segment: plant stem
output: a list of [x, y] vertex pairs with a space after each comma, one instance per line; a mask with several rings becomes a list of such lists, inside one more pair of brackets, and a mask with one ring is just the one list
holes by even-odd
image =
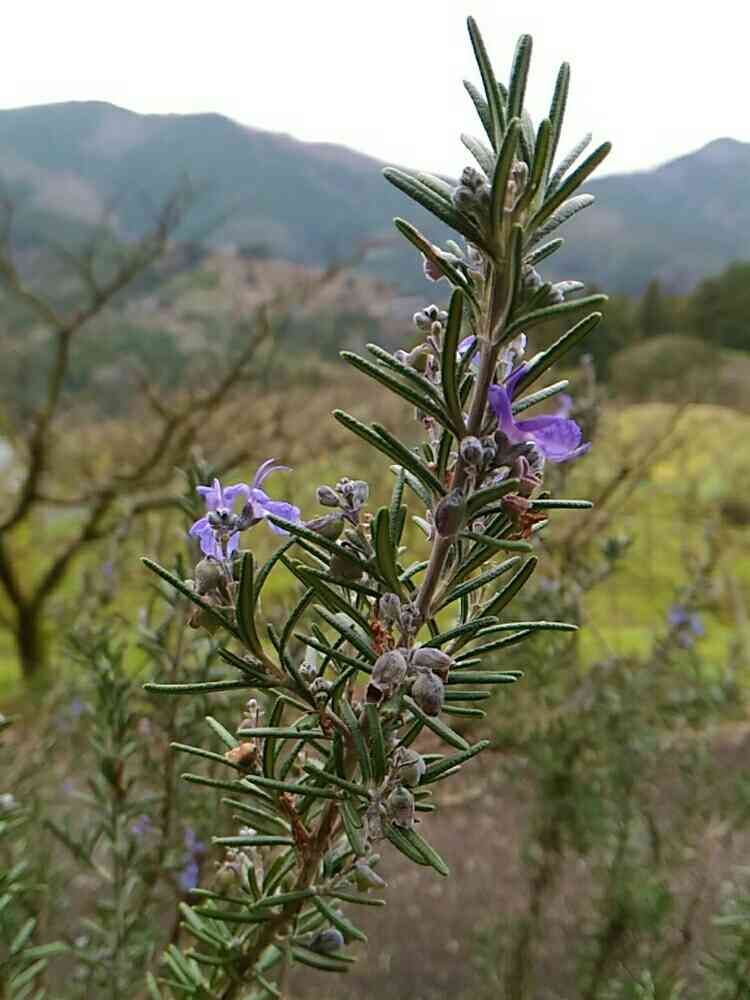
[[[489, 265], [491, 270], [487, 279], [487, 299], [483, 313], [483, 335], [480, 341], [480, 363], [474, 387], [466, 428], [467, 436], [480, 436], [487, 404], [488, 391], [493, 380], [501, 343], [493, 343], [492, 335], [499, 309], [499, 283], [495, 277], [496, 271], [493, 265]], [[425, 575], [416, 599], [416, 605], [423, 618], [428, 618], [436, 589], [439, 583], [454, 538], [436, 534]], [[468, 467], [459, 454], [451, 479], [450, 490], [463, 490], [467, 480]]]

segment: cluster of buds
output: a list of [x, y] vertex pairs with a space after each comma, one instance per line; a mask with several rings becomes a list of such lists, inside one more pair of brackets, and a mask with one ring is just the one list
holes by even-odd
[[316, 496], [319, 504], [324, 507], [333, 509], [336, 513], [326, 514], [305, 523], [306, 527], [317, 532], [330, 540], [337, 540], [344, 529], [346, 523], [355, 526], [359, 524], [361, 512], [367, 502], [369, 495], [369, 484], [361, 480], [352, 480], [343, 476], [333, 487], [324, 484], [317, 487]]
[[390, 700], [400, 693], [408, 691], [425, 714], [435, 716], [439, 715], [444, 701], [444, 686], [454, 661], [448, 654], [439, 649], [431, 647], [421, 647], [414, 649], [401, 647], [384, 652], [376, 661], [365, 693], [366, 701], [379, 706]]
[[[467, 241], [464, 251], [455, 241], [448, 241], [449, 251], [444, 250], [438, 246], [432, 245], [431, 249], [434, 257], [467, 276], [471, 273], [471, 278], [476, 279], [482, 271], [484, 263], [484, 257], [479, 249]], [[423, 257], [423, 273], [427, 279], [436, 282], [446, 275], [434, 259]]]
[[[217, 608], [228, 605], [231, 601], [230, 590], [230, 583], [225, 570], [221, 563], [212, 557], [204, 557], [195, 565], [193, 578], [186, 580], [185, 584], [203, 598], [204, 602]], [[204, 608], [195, 606], [192, 610], [187, 621], [188, 625], [193, 629], [203, 628], [211, 634], [215, 633], [219, 626], [218, 619]]]
[[423, 623], [423, 618], [416, 606], [409, 602], [402, 602], [396, 593], [386, 593], [379, 598], [378, 610], [381, 621], [385, 626], [391, 637], [395, 626], [400, 630], [402, 645], [409, 646]]
[[474, 219], [481, 228], [485, 228], [489, 220], [489, 213], [491, 197], [491, 191], [486, 179], [480, 171], [473, 167], [467, 165], [462, 172], [459, 183], [452, 193], [452, 199], [454, 207], [468, 217]]

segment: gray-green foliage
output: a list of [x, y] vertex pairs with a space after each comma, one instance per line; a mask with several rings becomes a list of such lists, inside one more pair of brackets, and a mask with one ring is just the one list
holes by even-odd
[[[404, 220], [395, 220], [399, 230], [422, 254], [428, 276], [453, 286], [449, 310], [429, 306], [414, 317], [425, 341], [412, 351], [391, 353], [371, 344], [368, 358], [345, 352], [345, 358], [358, 372], [414, 407], [424, 439], [415, 449], [379, 424], [368, 425], [339, 410], [334, 417], [384, 458], [396, 477], [391, 502], [366, 513], [367, 484], [342, 478], [335, 488], [318, 487], [319, 502], [336, 511], [305, 523], [268, 516], [289, 538], [262, 567], [248, 550], [233, 560], [223, 549], [228, 537], [252, 523], [254, 509], [209, 513], [208, 554], [188, 581], [148, 560], [146, 565], [196, 606], [190, 622], [216, 635], [225, 668], [209, 681], [174, 685], [157, 680], [146, 688], [162, 696], [236, 691], [254, 695], [229, 729], [210, 719], [211, 747], [174, 744], [191, 769], [183, 775], [200, 793], [220, 790], [242, 827], [238, 834], [213, 838], [227, 855], [212, 887], [200, 888], [182, 914], [192, 948], [168, 948], [160, 980], [150, 979], [151, 996], [249, 998], [276, 996], [292, 962], [335, 974], [348, 971], [357, 939], [356, 906], [379, 906], [391, 847], [434, 875], [448, 876], [450, 866], [429, 843], [430, 785], [454, 777], [487, 743], [469, 743], [453, 722], [484, 717], [481, 705], [496, 686], [515, 682], [519, 672], [487, 669], [488, 657], [545, 629], [572, 629], [563, 622], [500, 619], [535, 569], [534, 539], [557, 507], [588, 505], [555, 500], [544, 490], [542, 452], [503, 433], [488, 402], [491, 386], [503, 382], [526, 342], [520, 333], [553, 320], [579, 321], [547, 353], [535, 356], [522, 381], [525, 390], [597, 324], [605, 295], [574, 297], [579, 283], [545, 284], [534, 266], [561, 243], [537, 244], [590, 202], [575, 193], [610, 149], [605, 142], [573, 169], [573, 158], [554, 171], [570, 72], [562, 66], [548, 116], [536, 130], [524, 105], [532, 39], [520, 38], [507, 88], [499, 83], [473, 18], [468, 26], [485, 93], [468, 87], [487, 140], [464, 140], [480, 162], [453, 184], [429, 174], [386, 168], [385, 178], [465, 239], [439, 248]], [[267, 621], [269, 579], [284, 569], [301, 583], [300, 598], [279, 630]], [[415, 519], [429, 537], [429, 557], [423, 560], [407, 526], [409, 498], [427, 509]], [[566, 387], [561, 383], [513, 402], [516, 413]], [[206, 760], [225, 768], [219, 779], [202, 771]]]

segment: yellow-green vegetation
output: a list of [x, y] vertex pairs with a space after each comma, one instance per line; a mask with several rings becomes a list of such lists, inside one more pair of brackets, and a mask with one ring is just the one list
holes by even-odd
[[[688, 583], [707, 529], [713, 526], [720, 532], [722, 553], [707, 602], [705, 652], [720, 655], [735, 637], [735, 624], [750, 593], [750, 452], [747, 447], [750, 417], [724, 407], [694, 404], [681, 410], [669, 405], [653, 403], [608, 411], [597, 437], [597, 444], [588, 458], [576, 467], [566, 485], [567, 494], [597, 498], [625, 466], [633, 480], [613, 492], [599, 519], [606, 532], [633, 539], [617, 572], [585, 598], [585, 625], [580, 638], [585, 659], [616, 653], [643, 652], [648, 648], [656, 630], [664, 627], [665, 616], [679, 586]], [[639, 461], [645, 470], [638, 472]]]
[[[734, 638], [739, 603], [750, 597], [750, 488], [750, 417], [727, 408], [695, 404], [684, 408], [657, 403], [606, 409], [590, 456], [571, 467], [562, 495], [603, 500], [593, 512], [557, 511], [548, 530], [552, 542], [568, 541], [591, 549], [593, 537], [626, 536], [633, 540], [616, 573], [584, 597], [580, 652], [585, 663], [612, 653], [639, 653], [648, 649], [681, 585], [687, 582], [708, 525], [718, 524], [724, 548], [705, 616], [706, 636], [700, 641], [706, 653], [722, 655]], [[65, 607], [83, 600], [90, 581], [101, 575], [105, 563], [114, 562], [117, 585], [104, 614], [134, 623], [152, 582], [140, 570], [139, 555], [146, 551], [169, 563], [182, 545], [181, 533], [189, 522], [181, 512], [175, 510], [143, 519], [126, 541], [95, 546], [79, 561], [57, 606], [60, 613], [49, 619], [49, 632], [58, 635], [64, 630]], [[303, 449], [297, 451], [284, 493], [302, 508], [304, 517], [318, 514], [308, 483], [334, 483], [341, 474], [371, 480], [374, 504], [385, 502], [391, 480], [372, 481], [383, 472], [355, 440], [344, 437], [321, 441], [311, 434], [311, 453], [305, 461]], [[0, 699], [11, 700], [20, 688], [10, 635], [0, 632]], [[264, 599], [277, 598], [281, 608], [291, 599], [296, 584], [281, 570], [270, 582]], [[278, 540], [262, 525], [246, 538], [260, 560], [266, 558]], [[44, 533], [48, 545], [71, 525], [61, 516], [45, 524]], [[27, 551], [30, 573], [34, 574], [34, 545], [31, 539]], [[551, 562], [543, 555], [539, 576], [551, 571]], [[251, 476], [253, 469], [239, 468], [234, 479]], [[364, 399], [356, 413], [377, 406]], [[329, 420], [323, 412], [312, 419]]]

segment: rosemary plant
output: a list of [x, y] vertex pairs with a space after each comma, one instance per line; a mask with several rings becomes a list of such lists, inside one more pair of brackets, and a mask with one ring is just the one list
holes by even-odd
[[[369, 484], [343, 477], [335, 486], [316, 487], [323, 513], [305, 522], [296, 506], [269, 498], [262, 485], [283, 467], [264, 461], [251, 484], [199, 486], [208, 511], [190, 528], [204, 555], [187, 581], [146, 559], [146, 565], [193, 602], [190, 624], [224, 637], [217, 653], [231, 674], [198, 684], [147, 684], [154, 694], [252, 692], [234, 732], [208, 718], [217, 749], [175, 744], [176, 751], [225, 765], [226, 779], [187, 772], [186, 781], [223, 792], [242, 827], [238, 833], [213, 838], [227, 853], [211, 888], [196, 888], [193, 906], [183, 906], [184, 930], [196, 941], [192, 949], [168, 948], [163, 980], [149, 979], [151, 996], [246, 998], [279, 996], [287, 969], [294, 961], [328, 972], [346, 972], [353, 960], [346, 946], [365, 938], [350, 915], [358, 905], [379, 906], [391, 847], [444, 877], [449, 867], [429, 843], [430, 786], [459, 774], [462, 766], [488, 745], [484, 740], [470, 744], [450, 721], [479, 718], [492, 687], [517, 681], [519, 672], [487, 668], [507, 648], [545, 629], [574, 629], [561, 621], [507, 621], [504, 611], [536, 568], [535, 539], [555, 509], [591, 506], [584, 501], [553, 499], [544, 488], [545, 464], [573, 460], [588, 449], [563, 397], [558, 412], [528, 419], [520, 414], [566, 389], [565, 380], [525, 392], [598, 325], [604, 294], [569, 298], [582, 284], [544, 281], [535, 268], [563, 244], [552, 232], [594, 200], [577, 190], [610, 150], [605, 142], [573, 170], [589, 139], [557, 161], [569, 80], [569, 66], [561, 66], [548, 116], [536, 129], [523, 106], [532, 45], [529, 35], [518, 41], [507, 89], [498, 82], [476, 24], [469, 18], [469, 32], [484, 91], [465, 83], [487, 138], [461, 137], [476, 162], [454, 184], [432, 175], [387, 168], [386, 179], [456, 232], [443, 249], [400, 218], [395, 225], [423, 256], [425, 275], [452, 287], [447, 309], [431, 304], [413, 317], [422, 340], [414, 349], [392, 353], [370, 344], [368, 358], [345, 352], [342, 357], [360, 373], [413, 406], [424, 441], [414, 448], [383, 427], [335, 410], [334, 418], [387, 459], [395, 479], [390, 505], [368, 512]], [[300, 598], [279, 630], [263, 621], [264, 591], [273, 570], [287, 570], [302, 584]], [[285, 539], [266, 564], [257, 568], [251, 551], [240, 549], [242, 533], [263, 521]], [[528, 330], [572, 316], [579, 321], [546, 349], [523, 362]], [[406, 529], [409, 495], [424, 511], [413, 518], [428, 537], [428, 559], [421, 559]]]

